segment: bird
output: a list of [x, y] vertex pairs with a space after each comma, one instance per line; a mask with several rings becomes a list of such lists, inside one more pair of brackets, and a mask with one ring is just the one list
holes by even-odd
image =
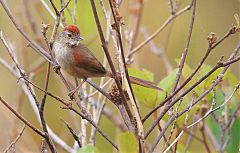
[[[70, 75], [83, 80], [78, 86], [69, 93], [69, 95], [71, 98], [74, 94], [88, 78], [99, 77], [109, 77], [114, 78], [115, 76], [103, 66], [101, 62], [97, 59], [88, 47], [87, 47], [82, 43], [81, 42], [83, 39], [80, 34], [80, 32], [79, 28], [75, 25], [71, 24], [64, 27], [58, 35], [54, 43], [53, 48], [55, 55], [56, 60], [60, 67], [66, 71]], [[163, 90], [155, 85], [151, 82], [147, 81], [134, 77], [130, 76], [130, 82], [134, 84], [140, 85], [148, 88], [152, 88], [158, 90]], [[120, 73], [117, 73], [117, 78], [121, 79]]]

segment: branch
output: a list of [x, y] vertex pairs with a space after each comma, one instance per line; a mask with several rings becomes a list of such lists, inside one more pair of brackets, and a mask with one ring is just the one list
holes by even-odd
[[[56, 152], [56, 149], [50, 137], [49, 138], [49, 133], [48, 131], [46, 122], [44, 116], [44, 111], [47, 95], [45, 92], [42, 98], [41, 104], [39, 108], [39, 114], [41, 121], [42, 127], [44, 131], [46, 134], [46, 141], [47, 143], [50, 147], [52, 151], [52, 152]], [[47, 71], [45, 79], [45, 83], [44, 90], [48, 90], [49, 81], [50, 75], [50, 68], [51, 64], [49, 62], [48, 64]], [[53, 60], [53, 58], [51, 53], [51, 49], [46, 37], [46, 32], [48, 28], [48, 26], [46, 26], [42, 25], [42, 32], [46, 43], [48, 47], [49, 52]]]
[[[214, 44], [209, 44], [209, 46], [205, 53], [204, 57], [202, 59], [199, 63], [198, 65], [192, 73], [178, 88], [164, 100], [157, 106], [148, 113], [143, 119], [143, 123], [150, 117], [152, 113], [153, 113], [161, 107], [172, 98], [188, 84], [199, 70], [203, 64], [204, 63], [211, 52], [211, 51], [219, 45], [227, 38], [231, 35], [235, 33], [232, 31], [236, 28], [234, 27], [235, 26], [231, 27], [228, 31], [219, 41]], [[199, 79], [200, 83], [205, 80]], [[208, 77], [204, 77], [205, 79]], [[189, 91], [190, 92], [192, 89], [189, 90]], [[211, 72], [210, 76], [212, 74]], [[186, 95], [188, 93], [187, 91]]]
[[81, 142], [80, 141], [78, 136], [77, 135], [77, 134], [70, 126], [64, 119], [61, 119], [67, 127], [70, 132], [75, 140], [78, 144], [79, 148], [83, 147], [82, 146]]
[[171, 23], [174, 19], [182, 14], [187, 11], [191, 9], [192, 5], [191, 3], [190, 5], [189, 5], [181, 10], [179, 11], [175, 14], [169, 17], [162, 25], [162, 26], [159, 27], [149, 38], [145, 40], [133, 49], [130, 52], [130, 53], [126, 56], [130, 59], [133, 55], [134, 54], [137, 52], [148, 43], [158, 35], [167, 25]]
[[[110, 67], [113, 75], [115, 79], [115, 81], [117, 85], [118, 89], [120, 92], [120, 96], [122, 97], [122, 101], [125, 107], [124, 109], [127, 110], [128, 115], [131, 114], [129, 109], [127, 105], [127, 101], [122, 88], [121, 85], [121, 84], [117, 77], [116, 78], [117, 74], [116, 69], [114, 67], [111, 57], [109, 53], [105, 39], [103, 33], [99, 19], [96, 8], [94, 0], [90, 0], [92, 8], [92, 9], [95, 19], [99, 34], [99, 35], [101, 39], [102, 46], [104, 51]], [[134, 132], [134, 129], [131, 124], [127, 124], [128, 121], [125, 121], [125, 122], [128, 127], [128, 129]], [[124, 111], [120, 113], [125, 113], [125, 111]], [[125, 119], [129, 120], [128, 118]], [[129, 118], [131, 118], [130, 115]]]
[[[145, 138], [149, 135], [154, 128], [162, 118], [167, 111], [177, 102], [194, 88], [198, 85], [209, 76], [219, 68], [221, 67], [225, 67], [219, 75], [217, 79], [211, 87], [207, 90], [200, 96], [191, 104], [193, 106], [204, 97], [220, 82], [230, 65], [230, 61], [234, 60], [234, 59], [238, 53], [240, 49], [240, 43], [239, 43], [233, 52], [230, 56], [228, 60], [226, 63], [222, 63], [218, 62], [215, 67], [213, 67], [211, 71], [210, 71], [198, 81], [185, 91], [176, 98], [168, 105], [163, 109], [158, 117], [151, 126], [150, 126], [145, 135]], [[180, 112], [181, 115], [188, 110], [183, 111], [185, 112]], [[229, 65], [226, 65], [227, 62]], [[240, 60], [239, 58], [238, 62]], [[236, 60], [235, 62], [237, 62]]]
[[15, 146], [18, 141], [21, 137], [25, 129], [26, 126], [25, 123], [17, 136], [11, 143], [3, 152], [5, 153], [9, 153], [8, 152], [13, 146]]
[[71, 106], [71, 103], [68, 103], [66, 102], [61, 98], [49, 92], [42, 89], [25, 78], [23, 78], [24, 80], [28, 82], [33, 86], [39, 90], [43, 92], [48, 94], [50, 96], [55, 99], [59, 102], [60, 102], [67, 107], [65, 107], [65, 108], [70, 110], [74, 112], [82, 118], [87, 120], [93, 127], [95, 127], [98, 132], [109, 142], [118, 150], [118, 148], [103, 131], [99, 128], [98, 127], [91, 118], [89, 114], [87, 112], [83, 111], [79, 112]]
[[195, 20], [196, 4], [196, 0], [194, 0], [192, 1], [193, 7], [191, 19], [189, 30], [187, 38], [187, 40], [185, 48], [182, 54], [182, 56], [180, 62], [178, 66], [179, 68], [177, 74], [176, 79], [171, 92], [172, 94], [175, 91], [177, 87], [181, 76], [185, 61], [187, 56], [190, 43], [193, 29], [193, 25]]
[[[39, 107], [39, 103], [36, 96], [34, 92], [30, 86], [28, 82], [25, 82], [26, 86], [27, 86], [30, 93], [31, 93], [31, 97], [32, 96], [37, 107], [39, 112], [42, 125], [43, 129], [44, 129], [45, 135], [44, 137], [46, 140], [52, 153], [57, 152], [56, 149], [49, 136], [48, 133], [44, 117], [43, 116], [43, 112], [44, 111], [40, 112]], [[9, 54], [17, 68], [21, 76], [22, 77], [26, 76], [25, 75], [24, 71], [20, 68], [20, 66], [17, 61], [16, 57], [14, 57], [13, 52], [7, 43], [3, 36], [2, 32], [0, 32], [0, 37], [5, 46], [6, 47]], [[42, 107], [42, 111], [43, 109], [44, 107]], [[43, 106], [44, 106], [44, 102], [45, 103], [44, 101]], [[50, 66], [50, 63], [49, 64]]]
[[196, 124], [197, 124], [203, 120], [212, 113], [221, 108], [228, 103], [239, 88], [240, 86], [240, 82], [239, 82], [234, 89], [232, 93], [229, 97], [224, 103], [217, 107], [213, 109], [211, 109], [202, 117], [201, 118], [190, 125], [187, 126], [187, 128], [190, 128]]
[[35, 127], [22, 116], [17, 112], [3, 99], [2, 98], [1, 96], [0, 99], [0, 100], [10, 111], [24, 123], [29, 127], [36, 133], [44, 138], [45, 138], [45, 136], [44, 132], [41, 131]]
[[16, 28], [23, 36], [29, 43], [30, 46], [38, 53], [49, 62], [52, 63], [50, 55], [42, 48], [35, 42], [24, 32], [22, 28], [20, 28], [18, 24], [17, 24], [15, 19], [12, 15], [12, 14], [9, 9], [6, 2], [4, 0], [0, 0], [0, 2], [4, 9], [7, 14], [13, 23]]
[[69, 4], [71, 0], [67, 0], [69, 1], [61, 8], [62, 9], [58, 11], [57, 7], [55, 5], [52, 1], [53, 0], [50, 0], [50, 2], [55, 11], [56, 16], [55, 23], [52, 34], [50, 40], [49, 44], [51, 49], [52, 49], [54, 41], [55, 41], [56, 36], [58, 27], [59, 27], [60, 22], [60, 18], [61, 14], [64, 10]]
[[[144, 133], [143, 132], [143, 126], [142, 124], [140, 115], [138, 110], [136, 100], [133, 91], [132, 86], [130, 82], [129, 74], [127, 69], [123, 47], [121, 35], [120, 30], [121, 20], [118, 20], [116, 16], [116, 12], [118, 12], [117, 8], [118, 7], [113, 5], [112, 0], [109, 0], [110, 7], [111, 9], [115, 24], [115, 28], [118, 40], [119, 46], [120, 46], [121, 56], [123, 67], [124, 72], [126, 80], [126, 86], [129, 97], [133, 107], [133, 111], [134, 117], [131, 112], [132, 111], [128, 112], [129, 117], [132, 122], [137, 122], [137, 124], [134, 128], [138, 131], [133, 131], [136, 135], [137, 133], [137, 137], [143, 138]], [[128, 110], [127, 108], [128, 106], [126, 102], [126, 105], [124, 100], [124, 105], [126, 109], [127, 110]], [[134, 123], [132, 123], [133, 125], [134, 127]], [[125, 94], [124, 95], [125, 97]]]

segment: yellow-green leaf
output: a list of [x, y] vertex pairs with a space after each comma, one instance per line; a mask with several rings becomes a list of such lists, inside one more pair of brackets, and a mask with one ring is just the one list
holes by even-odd
[[76, 153], [99, 153], [98, 149], [92, 145], [91, 144], [87, 144], [87, 145], [83, 147], [78, 149]]
[[[149, 108], [154, 108], [156, 104], [157, 101], [159, 101], [158, 93], [159, 91], [152, 89], [144, 87], [137, 85], [131, 85], [133, 86], [133, 90], [136, 97], [140, 103], [148, 107]], [[144, 69], [141, 71], [137, 69], [131, 68], [128, 69], [130, 76], [138, 77], [136, 78], [141, 78], [141, 79], [153, 82], [153, 73], [145, 69]]]
[[136, 140], [134, 135], [132, 134], [134, 133], [129, 132], [126, 132], [122, 133], [118, 135], [119, 149], [120, 153], [137, 153], [138, 151], [137, 147], [138, 148], [137, 140]]
[[[174, 69], [173, 72], [164, 78], [159, 82], [158, 86], [163, 89], [168, 93], [170, 92], [175, 81], [178, 70], [179, 69]], [[165, 92], [160, 92], [158, 93], [159, 99], [157, 102], [158, 105], [161, 99], [162, 100], [164, 99], [166, 95]]]

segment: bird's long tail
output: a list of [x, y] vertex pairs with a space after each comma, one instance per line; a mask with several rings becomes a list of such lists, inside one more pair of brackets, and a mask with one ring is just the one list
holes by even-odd
[[[130, 82], [133, 84], [139, 85], [144, 87], [154, 89], [165, 92], [165, 90], [159, 87], [153, 82], [148, 81], [138, 78], [131, 76], [129, 76]], [[115, 78], [113, 74], [110, 72], [108, 72], [107, 75], [108, 76], [112, 78]], [[117, 77], [120, 81], [121, 80], [121, 76], [120, 73], [117, 73]]]

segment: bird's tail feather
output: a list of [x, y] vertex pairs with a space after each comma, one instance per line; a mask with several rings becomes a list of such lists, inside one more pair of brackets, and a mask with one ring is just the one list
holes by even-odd
[[[165, 90], [159, 87], [153, 82], [152, 82], [138, 78], [137, 77], [129, 76], [130, 81], [133, 85], [134, 84], [148, 88], [149, 88], [161, 91], [166, 92]], [[110, 72], [108, 72], [107, 75], [108, 76], [112, 78], [114, 78], [113, 74]], [[120, 81], [121, 80], [121, 76], [120, 73], [117, 73], [117, 77]]]

